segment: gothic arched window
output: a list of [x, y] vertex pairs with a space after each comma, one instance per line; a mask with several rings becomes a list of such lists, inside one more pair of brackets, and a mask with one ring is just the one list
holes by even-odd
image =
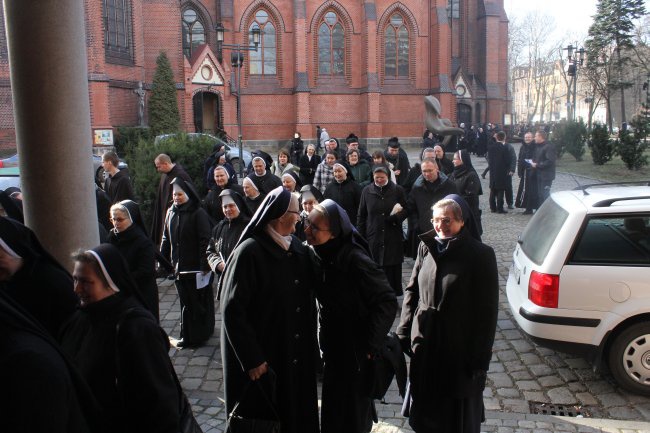
[[183, 48], [183, 52], [186, 57], [190, 58], [194, 49], [198, 46], [207, 42], [207, 36], [205, 27], [197, 11], [191, 7], [184, 10], [182, 14], [182, 26]]
[[385, 49], [384, 56], [384, 70], [385, 78], [408, 78], [409, 74], [409, 33], [402, 15], [398, 13], [394, 13], [391, 17], [389, 22], [385, 29], [384, 36], [385, 43], [384, 44]]
[[114, 58], [133, 61], [132, 45], [131, 0], [104, 0], [103, 7], [105, 28], [104, 30], [106, 54], [108, 58]]
[[328, 11], [325, 15], [318, 29], [318, 75], [344, 76], [345, 54], [345, 37], [343, 24], [334, 11]]
[[260, 44], [257, 51], [250, 51], [249, 69], [249, 73], [253, 75], [275, 75], [277, 70], [276, 64], [277, 56], [277, 48], [276, 31], [275, 27], [269, 18], [268, 12], [264, 10], [258, 10], [255, 14], [255, 18], [249, 27], [249, 45], [253, 45], [253, 37], [250, 32], [255, 26], [259, 27], [261, 31]]

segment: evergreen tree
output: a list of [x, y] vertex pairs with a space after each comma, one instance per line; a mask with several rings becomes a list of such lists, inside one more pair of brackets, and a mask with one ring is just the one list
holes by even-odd
[[596, 61], [606, 55], [613, 64], [615, 72], [609, 77], [608, 88], [612, 90], [619, 90], [621, 97], [621, 107], [622, 115], [621, 122], [626, 122], [624, 90], [632, 85], [623, 80], [624, 69], [631, 59], [627, 54], [632, 47], [635, 27], [634, 21], [646, 14], [644, 0], [598, 0], [597, 9], [594, 21], [589, 30], [589, 37], [586, 43], [588, 55], [593, 57], [587, 61]]
[[157, 66], [154, 75], [151, 95], [149, 99], [149, 122], [154, 135], [177, 132], [179, 129], [180, 119], [177, 100], [175, 83], [172, 69], [168, 58], [165, 52], [161, 52], [156, 60]]
[[614, 154], [614, 143], [610, 138], [607, 126], [596, 123], [593, 128], [590, 135], [589, 146], [594, 164], [599, 165], [603, 165], [612, 159]]
[[627, 128], [620, 131], [619, 138], [616, 143], [616, 152], [629, 170], [637, 170], [648, 165], [648, 158], [645, 154], [648, 144], [645, 138], [648, 134], [647, 125], [644, 118], [639, 116], [635, 116], [631, 123], [632, 128]]

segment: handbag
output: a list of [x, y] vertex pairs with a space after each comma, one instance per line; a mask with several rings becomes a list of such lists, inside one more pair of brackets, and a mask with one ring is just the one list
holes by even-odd
[[[269, 398], [260, 385], [258, 381], [250, 381], [246, 386], [240, 401], [236, 403], [228, 417], [226, 433], [281, 433], [281, 425], [278, 414]], [[275, 419], [271, 420], [265, 419], [246, 418], [238, 414], [238, 408], [245, 398], [252, 382], [257, 385], [266, 402], [273, 413]]]

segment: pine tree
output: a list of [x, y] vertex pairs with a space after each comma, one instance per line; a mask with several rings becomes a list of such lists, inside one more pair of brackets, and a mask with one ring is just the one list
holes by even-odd
[[149, 120], [151, 129], [155, 135], [177, 132], [179, 129], [180, 119], [176, 94], [176, 89], [173, 74], [169, 60], [165, 52], [161, 52], [156, 60], [157, 66], [154, 74], [152, 90], [149, 100]]
[[630, 60], [627, 53], [633, 46], [633, 39], [635, 26], [634, 21], [646, 14], [644, 0], [599, 0], [594, 21], [589, 30], [589, 37], [586, 43], [589, 57], [594, 57], [588, 61], [596, 61], [604, 55], [610, 57], [609, 61], [613, 63], [615, 73], [611, 75], [608, 85], [610, 90], [620, 90], [621, 100], [622, 122], [626, 122], [624, 90], [632, 85], [623, 79], [624, 71]]

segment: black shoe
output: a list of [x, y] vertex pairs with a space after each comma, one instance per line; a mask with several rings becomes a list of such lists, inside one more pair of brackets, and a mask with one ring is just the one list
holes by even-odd
[[526, 210], [521, 214], [526, 215], [532, 215], [533, 213], [533, 211], [531, 210]]
[[502, 214], [506, 214], [508, 213], [505, 209], [501, 209], [497, 211], [497, 213]]

